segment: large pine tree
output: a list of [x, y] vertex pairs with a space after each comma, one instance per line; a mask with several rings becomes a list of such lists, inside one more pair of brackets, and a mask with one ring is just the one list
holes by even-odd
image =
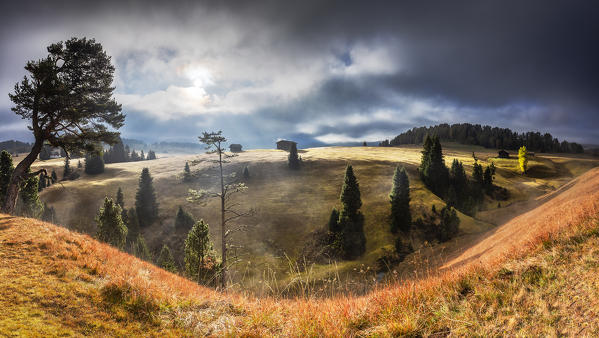
[[122, 250], [125, 246], [128, 230], [121, 218], [121, 209], [111, 198], [106, 197], [103, 205], [100, 209], [96, 219], [98, 228], [97, 237], [98, 239], [116, 247]]
[[411, 216], [409, 202], [410, 202], [409, 189], [409, 179], [406, 171], [404, 167], [396, 167], [393, 179], [393, 186], [390, 194], [391, 212], [391, 232], [395, 233], [399, 230], [406, 232], [410, 230], [411, 224]]
[[352, 165], [348, 165], [347, 167], [340, 197], [342, 208], [339, 217], [339, 228], [341, 229], [342, 247], [343, 255], [345, 259], [354, 259], [362, 255], [365, 251], [365, 247], [366, 239], [363, 230], [363, 225], [364, 221], [363, 216], [359, 210], [362, 205], [358, 181], [354, 174]]
[[135, 206], [140, 227], [146, 227], [152, 224], [157, 219], [158, 213], [158, 204], [156, 201], [156, 194], [153, 185], [153, 181], [148, 168], [143, 168], [140, 176], [138, 189], [136, 195], [136, 201]]

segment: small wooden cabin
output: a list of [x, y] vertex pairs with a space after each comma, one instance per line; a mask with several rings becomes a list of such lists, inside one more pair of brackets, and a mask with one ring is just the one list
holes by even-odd
[[294, 143], [297, 147], [297, 143], [293, 141], [287, 140], [280, 140], [276, 142], [277, 146], [277, 149], [288, 151], [290, 151], [291, 148]]
[[230, 147], [230, 151], [233, 152], [242, 152], [242, 145], [240, 144], [232, 144], [228, 147]]
[[504, 150], [500, 150], [498, 153], [498, 158], [509, 158], [509, 154], [508, 152]]

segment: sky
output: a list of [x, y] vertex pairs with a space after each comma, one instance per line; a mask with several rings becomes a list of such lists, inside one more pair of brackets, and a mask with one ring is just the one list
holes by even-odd
[[0, 3], [0, 139], [33, 140], [26, 123], [13, 113], [8, 95], [25, 74], [24, 63], [45, 56], [47, 45], [74, 37], [94, 38], [103, 45], [115, 65], [115, 96], [127, 117], [121, 136], [150, 142], [159, 141], [195, 142], [202, 131], [221, 130], [228, 139], [247, 148], [272, 147], [278, 138], [298, 140], [301, 147], [388, 139], [414, 126], [467, 122], [543, 132], [571, 141], [599, 144], [599, 7], [592, 1], [249, 1], [91, 1], [19, 1]]

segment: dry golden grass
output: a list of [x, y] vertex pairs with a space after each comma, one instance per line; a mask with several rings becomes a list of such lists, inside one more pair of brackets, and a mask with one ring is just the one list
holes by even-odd
[[512, 243], [480, 252], [474, 246], [476, 261], [468, 253], [460, 260], [465, 263], [434, 276], [382, 285], [374, 291], [360, 297], [338, 296], [327, 299], [304, 298], [300, 299], [255, 298], [232, 293], [219, 293], [157, 268], [92, 239], [57, 226], [29, 219], [0, 216], [0, 303], [4, 315], [0, 317], [0, 334], [59, 335], [66, 334], [176, 336], [190, 335], [237, 336], [358, 336], [481, 335], [520, 335], [524, 336], [555, 335], [594, 336], [599, 334], [598, 274], [599, 270], [599, 168], [583, 175], [569, 187], [539, 207], [501, 227], [485, 240], [495, 237], [495, 244]]

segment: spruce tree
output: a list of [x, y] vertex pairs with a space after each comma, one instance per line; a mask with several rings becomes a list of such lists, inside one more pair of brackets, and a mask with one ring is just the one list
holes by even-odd
[[427, 184], [426, 180], [425, 173], [428, 173], [428, 169], [430, 166], [430, 155], [432, 147], [432, 141], [431, 137], [427, 134], [423, 144], [423, 150], [421, 153], [421, 163], [419, 168], [419, 172], [422, 180], [425, 184]]
[[146, 160], [145, 155], [143, 149], [140, 151], [140, 159], [141, 161]]
[[447, 187], [449, 173], [444, 161], [444, 157], [442, 151], [442, 147], [438, 136], [435, 135], [432, 139], [432, 144], [429, 155], [429, 165], [427, 169], [424, 173], [426, 180], [425, 182], [430, 190], [437, 195], [442, 197], [445, 195]]
[[195, 221], [192, 215], [185, 211], [183, 209], [180, 205], [176, 215], [175, 222], [175, 229], [184, 229], [185, 231], [189, 231], [195, 223]]
[[39, 174], [38, 181], [38, 192], [40, 192], [44, 189], [46, 188], [46, 178], [43, 172]]
[[353, 171], [353, 167], [349, 164], [347, 167], [340, 197], [342, 207], [339, 218], [339, 228], [341, 229], [342, 247], [343, 255], [345, 259], [354, 259], [360, 256], [364, 253], [366, 240], [363, 230], [363, 216], [359, 210], [362, 204], [359, 189], [359, 185]]
[[82, 168], [82, 165], [81, 160], [78, 160], [77, 164], [77, 168], [80, 169]]
[[13, 164], [12, 157], [8, 151], [4, 150], [0, 153], [0, 206], [4, 204], [4, 197], [6, 194], [9, 184], [14, 168]]
[[335, 208], [334, 207], [329, 218], [328, 226], [327, 226], [329, 231], [333, 233], [337, 233], [340, 231], [339, 226], [339, 213], [337, 209]]
[[121, 209], [111, 198], [106, 197], [103, 205], [100, 209], [96, 219], [98, 228], [97, 237], [100, 240], [118, 248], [122, 250], [125, 246], [128, 230], [121, 218]]
[[184, 168], [183, 176], [183, 180], [184, 182], [188, 182], [192, 181], [192, 176], [188, 162], [186, 162]]
[[177, 270], [173, 256], [169, 248], [166, 244], [164, 245], [163, 245], [158, 258], [157, 262], [158, 266], [165, 270], [176, 274]]
[[440, 215], [440, 219], [441, 217], [439, 228], [438, 238], [440, 242], [444, 242], [449, 240], [454, 237], [458, 234], [460, 221], [454, 208], [445, 206], [441, 211]]
[[156, 196], [152, 181], [153, 181], [148, 168], [143, 168], [140, 176], [138, 189], [136, 195], [136, 201], [135, 206], [140, 227], [143, 228], [149, 226], [157, 219], [158, 213], [158, 204], [156, 201]]
[[148, 154], [147, 155], [147, 160], [154, 160], [156, 159], [156, 155], [154, 151], [153, 150], [149, 150]]
[[288, 157], [288, 164], [289, 168], [295, 170], [299, 169], [300, 165], [300, 161], [298, 156], [297, 147], [295, 143], [291, 143], [290, 151]]
[[70, 161], [68, 156], [66, 156], [64, 161], [63, 178], [63, 180], [67, 180], [72, 171], [70, 167]]
[[130, 246], [134, 244], [137, 238], [140, 233], [140, 228], [136, 210], [134, 209], [136, 208], [130, 208], [127, 212], [127, 222], [126, 224], [128, 229], [127, 238], [127, 242]]
[[55, 171], [56, 170], [52, 170], [51, 175], [51, 179], [53, 184], [57, 182], [57, 175]]
[[122, 191], [121, 187], [119, 187], [116, 194], [116, 202], [121, 208], [122, 210], [126, 209], [124, 207], [124, 195]]
[[207, 284], [214, 280], [214, 273], [216, 270], [216, 261], [213, 252], [213, 246], [209, 234], [209, 229], [208, 224], [201, 220], [194, 224], [192, 228], [189, 232], [185, 242], [184, 256], [185, 270], [188, 277], [195, 280], [199, 283], [203, 284]]
[[151, 261], [151, 255], [144, 238], [142, 234], [138, 234], [137, 238], [133, 245], [132, 251], [133, 255], [134, 255], [139, 258], [146, 261]]
[[409, 189], [409, 179], [406, 171], [404, 167], [397, 167], [393, 177], [393, 186], [390, 194], [391, 212], [391, 232], [396, 233], [398, 229], [404, 232], [409, 231], [411, 226], [411, 216], [409, 202], [410, 202]]
[[250, 179], [250, 175], [249, 170], [247, 166], [245, 166], [243, 172], [243, 176], [246, 181]]

